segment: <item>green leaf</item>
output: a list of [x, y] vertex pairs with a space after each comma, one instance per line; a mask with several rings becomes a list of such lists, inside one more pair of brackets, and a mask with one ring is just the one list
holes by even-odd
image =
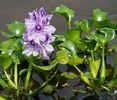
[[7, 38], [10, 38], [14, 36], [14, 35], [1, 31], [1, 35]]
[[5, 41], [3, 41], [0, 45], [0, 49], [4, 55], [4, 53], [12, 54], [12, 53], [14, 50], [13, 43], [14, 45], [15, 41], [14, 39], [9, 39]]
[[69, 50], [72, 54], [76, 54], [77, 50], [75, 43], [69, 40], [68, 40], [64, 42], [59, 45], [59, 47], [60, 49], [65, 48]]
[[100, 32], [105, 34], [105, 43], [106, 43], [112, 40], [112, 38], [113, 40], [115, 36], [115, 32], [114, 29], [110, 28], [102, 28], [101, 27]]
[[80, 51], [85, 51], [87, 47], [87, 44], [82, 40], [84, 39], [81, 40], [76, 44], [78, 49], [82, 50]]
[[81, 35], [80, 31], [79, 31], [76, 29], [69, 29], [71, 30], [67, 30], [65, 34], [65, 36], [67, 40], [70, 40], [76, 43], [80, 40], [80, 35]]
[[59, 62], [55, 59], [56, 60], [52, 61], [50, 65], [46, 66], [39, 66], [33, 63], [32, 64], [35, 69], [40, 70], [48, 71], [55, 67], [58, 63]]
[[15, 35], [17, 36], [21, 36], [25, 29], [24, 24], [20, 22], [16, 21], [15, 22], [11, 24], [7, 24], [7, 26], [10, 32]]
[[57, 45], [65, 41], [66, 40], [64, 36], [65, 35], [58, 34], [60, 35], [57, 34], [53, 36], [55, 36], [55, 39], [53, 43], [52, 41], [52, 45], [56, 46]]
[[92, 82], [90, 81], [88, 77], [90, 77], [84, 74], [86, 73], [81, 73], [83, 74], [80, 74], [81, 79], [87, 84], [90, 86], [92, 86]]
[[72, 55], [69, 60], [68, 64], [73, 65], [75, 65], [82, 64], [84, 60], [84, 57], [79, 56], [75, 55]]
[[8, 99], [6, 95], [0, 94], [0, 100], [8, 100]]
[[102, 11], [99, 9], [94, 9], [93, 12], [93, 20], [96, 21], [102, 21], [107, 20], [107, 16], [108, 14], [107, 13]]
[[89, 63], [90, 71], [93, 76], [93, 78], [96, 78], [99, 71], [99, 68], [101, 63], [101, 59], [100, 59], [93, 61], [90, 57], [89, 59]]
[[84, 75], [85, 76], [89, 79], [92, 79], [90, 80], [94, 79], [93, 75], [89, 72], [85, 72]]
[[66, 78], [72, 79], [73, 78], [77, 78], [77, 75], [75, 73], [69, 72], [64, 72], [60, 74], [62, 75], [60, 76], [64, 76]]
[[108, 88], [111, 88], [112, 90], [112, 88], [117, 86], [117, 77], [111, 80], [111, 81], [107, 83]]
[[59, 5], [61, 6], [55, 8], [54, 13], [60, 14], [60, 15], [64, 16], [67, 21], [68, 22], [72, 21], [71, 20], [74, 16], [74, 11], [67, 7], [63, 5]]
[[12, 38], [10, 39], [9, 39], [5, 41], [3, 41], [0, 45], [0, 51], [2, 51], [2, 54], [6, 53], [10, 55], [11, 55], [14, 50], [19, 50], [21, 43], [20, 45], [21, 39], [19, 38]]
[[114, 39], [115, 35], [115, 33], [114, 29], [108, 28], [102, 28], [98, 31], [93, 31], [89, 37], [87, 38], [92, 39], [96, 40], [99, 44], [105, 44], [113, 39]]
[[74, 23], [77, 29], [80, 30], [80, 21], [78, 20], [77, 19]]
[[61, 50], [56, 53], [56, 57], [57, 61], [61, 64], [67, 64], [69, 60], [69, 51], [65, 49], [63, 50]]
[[60, 42], [58, 41], [63, 42], [66, 40], [64, 36], [65, 35], [58, 34], [60, 35], [53, 35], [57, 38], [54, 40]]
[[12, 63], [12, 59], [9, 55], [5, 54], [0, 54], [0, 64], [4, 70], [8, 68], [11, 64]]
[[88, 32], [91, 28], [93, 24], [93, 21], [89, 19], [83, 19], [85, 20], [81, 21], [80, 26], [82, 31], [84, 32]]
[[96, 45], [96, 41], [91, 39], [89, 39], [85, 38], [81, 40], [77, 43], [77, 47], [81, 50], [83, 51], [90, 50], [94, 50], [94, 49]]

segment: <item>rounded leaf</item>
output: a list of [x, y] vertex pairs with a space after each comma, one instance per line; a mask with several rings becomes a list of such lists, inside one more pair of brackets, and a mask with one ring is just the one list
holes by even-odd
[[5, 54], [0, 54], [0, 64], [5, 71], [9, 66], [10, 68], [11, 62], [12, 64], [12, 59], [9, 55]]
[[94, 9], [93, 12], [93, 20], [96, 21], [102, 21], [107, 20], [107, 16], [108, 14], [107, 13], [102, 11], [99, 9]]
[[59, 5], [61, 6], [55, 8], [54, 13], [60, 14], [65, 17], [65, 18], [67, 21], [71, 21], [71, 20], [74, 16], [74, 11], [71, 9], [63, 5]]
[[69, 60], [69, 52], [68, 51], [64, 49], [65, 50], [61, 50], [56, 53], [56, 57], [57, 61], [61, 64], [67, 64]]
[[69, 40], [68, 40], [64, 42], [59, 45], [60, 50], [61, 48], [65, 48], [69, 50], [72, 54], [76, 54], [77, 50], [76, 45], [75, 43]]
[[11, 33], [17, 36], [22, 36], [20, 35], [24, 32], [25, 28], [23, 23], [16, 21], [14, 23], [8, 24], [7, 25], [8, 28]]
[[66, 39], [70, 40], [76, 43], [80, 40], [80, 36], [81, 34], [79, 33], [81, 32], [76, 29], [70, 29], [72, 30], [67, 30], [65, 34]]
[[84, 57], [76, 56], [78, 55], [75, 55], [71, 56], [68, 63], [71, 65], [75, 65], [82, 64], [84, 60]]

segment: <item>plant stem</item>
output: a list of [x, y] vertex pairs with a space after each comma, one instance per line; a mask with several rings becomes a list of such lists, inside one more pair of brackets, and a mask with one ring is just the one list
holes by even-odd
[[4, 72], [6, 76], [7, 80], [9, 84], [12, 88], [17, 89], [17, 88], [13, 82], [11, 80], [9, 76], [5, 70], [4, 71]]
[[117, 74], [117, 55], [116, 53], [114, 62], [115, 64], [114, 69], [114, 73], [113, 78], [116, 78]]
[[56, 74], [58, 71], [58, 67], [56, 70], [50, 78], [48, 78], [48, 80], [42, 84], [42, 85], [33, 91], [34, 92], [29, 93], [29, 97], [30, 95], [33, 96], [40, 92], [51, 80]]
[[102, 62], [100, 72], [101, 83], [105, 83], [104, 82], [106, 76], [106, 72], [105, 61], [104, 55], [105, 57], [104, 51], [105, 47], [104, 49], [104, 45], [103, 43], [102, 50]]
[[85, 76], [83, 72], [75, 65], [74, 64], [74, 68], [80, 73], [80, 78], [86, 83], [90, 86], [93, 86], [91, 82], [88, 78], [89, 77]]
[[68, 21], [68, 26], [70, 30], [71, 28], [71, 21]]
[[16, 88], [17, 86], [18, 77], [17, 72], [18, 74], [17, 69], [17, 63], [15, 63], [14, 70], [14, 81]]
[[32, 70], [32, 61], [30, 60], [27, 73], [25, 83], [24, 88], [27, 89], [28, 87], [29, 82]]
[[75, 64], [74, 67], [80, 74], [84, 74], [83, 73]]

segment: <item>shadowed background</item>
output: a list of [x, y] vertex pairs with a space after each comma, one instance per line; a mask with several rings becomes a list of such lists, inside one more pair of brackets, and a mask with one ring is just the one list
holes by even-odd
[[[47, 11], [51, 11], [55, 9], [55, 7], [56, 7], [62, 4], [67, 6], [75, 10], [75, 12], [76, 18], [75, 16], [74, 20], [79, 19], [79, 20], [83, 18], [87, 18], [91, 17], [92, 13], [92, 10], [95, 8], [100, 8], [100, 9], [109, 13], [109, 17], [114, 20], [117, 21], [117, 0], [0, 0], [0, 30], [6, 31], [6, 25], [7, 23], [11, 23], [16, 20], [24, 22], [24, 20], [27, 16], [28, 18], [28, 12], [32, 11], [32, 10], [37, 8], [38, 9], [42, 6], [44, 6], [45, 7]], [[52, 20], [51, 23], [57, 28], [57, 32], [62, 33], [64, 33], [65, 29], [67, 29], [67, 25], [65, 19], [62, 17], [58, 15], [55, 15]], [[0, 40], [3, 40], [3, 38], [0, 34]]]

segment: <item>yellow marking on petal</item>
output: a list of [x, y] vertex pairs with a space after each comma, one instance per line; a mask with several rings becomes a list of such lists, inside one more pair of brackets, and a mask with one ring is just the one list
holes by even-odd
[[38, 27], [36, 28], [40, 30], [42, 28], [40, 26], [36, 26]]

